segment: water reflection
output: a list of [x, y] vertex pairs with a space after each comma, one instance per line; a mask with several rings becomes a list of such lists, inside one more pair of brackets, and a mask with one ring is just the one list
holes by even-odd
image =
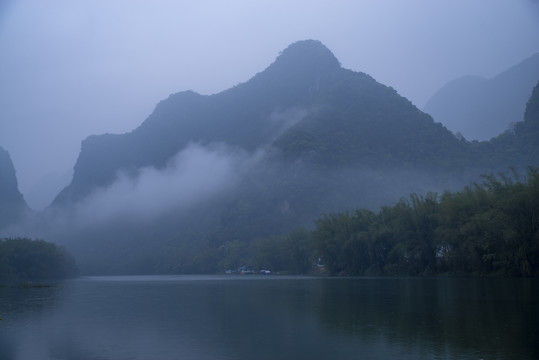
[[538, 328], [537, 281], [526, 279], [339, 279], [239, 276], [164, 276], [160, 277], [121, 277], [87, 278], [66, 282], [57, 288], [15, 292], [0, 289], [1, 338], [0, 343], [1, 359], [226, 359], [325, 359], [329, 358], [348, 359], [364, 358], [369, 359], [496, 359], [537, 358]]
[[21, 329], [39, 326], [43, 319], [49, 316], [60, 296], [60, 288], [57, 286], [8, 286], [0, 286], [0, 327], [0, 359], [15, 359], [18, 352], [18, 344], [20, 340], [24, 336]]
[[358, 279], [354, 281], [343, 279], [325, 282], [320, 313], [322, 325], [337, 333], [366, 338], [384, 337], [392, 344], [398, 344], [412, 352], [419, 351], [423, 358], [520, 359], [534, 359], [539, 357], [539, 316], [537, 298], [539, 287], [536, 279], [458, 279], [440, 278], [434, 279], [410, 278], [406, 279]]

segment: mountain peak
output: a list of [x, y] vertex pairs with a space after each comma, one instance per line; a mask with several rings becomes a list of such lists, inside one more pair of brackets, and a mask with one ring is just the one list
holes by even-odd
[[272, 65], [269, 67], [279, 69], [292, 69], [296, 71], [313, 71], [311, 70], [324, 71], [331, 70], [340, 68], [340, 63], [333, 53], [321, 42], [317, 40], [301, 40], [293, 43], [283, 50]]

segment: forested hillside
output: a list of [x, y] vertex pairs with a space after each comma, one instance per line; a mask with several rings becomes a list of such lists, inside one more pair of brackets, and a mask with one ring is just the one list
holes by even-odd
[[258, 238], [251, 242], [230, 241], [216, 247], [207, 247], [191, 265], [207, 272], [234, 270], [245, 264], [249, 264], [255, 269], [270, 269], [274, 272], [309, 274], [348, 275], [486, 275], [537, 276], [539, 271], [539, 170], [530, 168], [524, 179], [512, 176], [486, 176], [482, 181], [457, 192], [431, 193], [424, 195], [412, 194], [391, 206], [385, 206], [377, 211], [363, 209], [326, 215], [317, 220], [314, 230], [297, 229], [285, 235]]
[[0, 238], [0, 285], [4, 285], [8, 283], [14, 284], [32, 281], [42, 282], [45, 281], [54, 281], [75, 276], [77, 272], [77, 268], [73, 257], [63, 249], [52, 243], [41, 240], [34, 240], [26, 238]]
[[[432, 192], [456, 191], [480, 179], [480, 175], [508, 171], [512, 167], [522, 175], [528, 165], [539, 166], [537, 137], [533, 136], [533, 112], [511, 132], [489, 142], [470, 142], [458, 138], [391, 88], [379, 83], [367, 74], [343, 69], [333, 54], [319, 41], [300, 41], [287, 47], [269, 67], [248, 81], [215, 95], [205, 96], [190, 91], [178, 93], [159, 103], [148, 119], [129, 134], [91, 136], [83, 142], [71, 184], [60, 193], [50, 208], [24, 227], [43, 237], [65, 244], [77, 257], [82, 270], [89, 273], [163, 273], [220, 271], [234, 263], [229, 258], [245, 259], [245, 252], [252, 244], [271, 249], [263, 239], [282, 236], [299, 227], [312, 229], [315, 220], [326, 214], [362, 208], [375, 212], [411, 193], [422, 195]], [[299, 262], [295, 271], [302, 272], [308, 262]]]
[[521, 170], [530, 165], [536, 166], [539, 160], [539, 110], [539, 81], [538, 81], [527, 103], [524, 114], [524, 120], [516, 123], [511, 131], [508, 131], [487, 142], [474, 142], [470, 143], [470, 153], [474, 155], [479, 162], [486, 164], [492, 173], [507, 171], [510, 168]]
[[154, 112], [138, 128], [127, 134], [90, 136], [83, 143], [71, 184], [58, 196], [53, 205], [60, 205], [81, 200], [98, 187], [110, 186], [120, 171], [135, 175], [139, 169], [146, 166], [165, 168], [172, 157], [193, 142], [203, 145], [223, 143], [250, 153], [268, 147], [274, 152], [279, 150], [284, 159], [304, 159], [310, 164], [344, 168], [357, 165], [378, 168], [424, 168], [430, 172], [435, 169], [455, 168], [454, 159], [461, 159], [465, 148], [452, 134], [390, 88], [379, 83], [366, 74], [354, 72], [341, 68], [337, 59], [327, 48], [317, 41], [303, 41], [291, 45], [266, 69], [245, 83], [215, 95], [203, 96], [190, 91], [174, 94], [157, 105]]
[[364, 210], [327, 216], [317, 221], [316, 229], [312, 234], [312, 243], [330, 273], [356, 275], [375, 274], [395, 275], [415, 275], [445, 273], [482, 275], [495, 273], [499, 274], [525, 276], [537, 275], [539, 267], [539, 172], [535, 169], [530, 169], [526, 179], [522, 181], [506, 178], [487, 177], [483, 183], [474, 185], [455, 193], [447, 192], [439, 196], [431, 193], [424, 196], [412, 195], [391, 207], [384, 207], [378, 212]]
[[72, 183], [55, 199], [54, 205], [79, 200], [97, 187], [110, 185], [119, 171], [136, 172], [140, 167], [149, 166], [164, 168], [170, 159], [190, 143], [195, 142], [203, 145], [222, 143], [250, 152], [254, 151], [268, 144], [282, 133], [284, 129], [297, 121], [316, 106], [321, 93], [325, 92], [342, 69], [333, 54], [319, 42], [306, 41], [291, 45], [265, 70], [246, 82], [215, 95], [205, 96], [189, 91], [173, 94], [158, 104], [153, 113], [137, 128], [128, 134], [91, 136], [83, 142]]

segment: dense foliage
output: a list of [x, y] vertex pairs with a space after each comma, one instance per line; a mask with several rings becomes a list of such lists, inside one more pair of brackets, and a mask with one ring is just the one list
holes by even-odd
[[468, 274], [489, 274], [493, 273], [524, 276], [537, 275], [539, 270], [539, 172], [535, 169], [530, 169], [526, 181], [518, 181], [504, 177], [486, 177], [484, 182], [455, 193], [446, 192], [439, 197], [434, 194], [423, 196], [413, 195], [391, 207], [384, 207], [377, 213], [365, 210], [329, 215], [319, 220], [312, 236], [313, 243], [331, 273], [356, 275], [371, 274], [400, 274], [413, 275], [439, 273]]
[[539, 274], [539, 170], [530, 168], [526, 180], [520, 182], [517, 178], [486, 176], [483, 182], [453, 193], [447, 192], [439, 196], [433, 193], [423, 196], [413, 194], [393, 206], [381, 208], [378, 212], [363, 209], [354, 211], [327, 215], [318, 220], [313, 231], [296, 231], [287, 236], [259, 239], [248, 245], [237, 242], [227, 243], [219, 248], [221, 257], [220, 264], [231, 268], [247, 262], [259, 268], [302, 273], [323, 269], [330, 274], [343, 275], [411, 275], [452, 274], [535, 276]]
[[72, 257], [64, 249], [53, 244], [42, 240], [34, 240], [26, 238], [6, 238], [0, 240], [0, 281], [5, 282], [32, 281], [44, 281], [62, 279], [76, 275], [76, 266]]

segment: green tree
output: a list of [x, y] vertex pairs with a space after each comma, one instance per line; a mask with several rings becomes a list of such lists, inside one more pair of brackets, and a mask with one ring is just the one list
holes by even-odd
[[0, 239], [0, 271], [1, 269], [0, 278], [3, 281], [37, 281], [61, 279], [76, 275], [76, 265], [72, 256], [63, 248], [42, 240], [34, 240], [26, 238], [7, 238], [5, 239]]

